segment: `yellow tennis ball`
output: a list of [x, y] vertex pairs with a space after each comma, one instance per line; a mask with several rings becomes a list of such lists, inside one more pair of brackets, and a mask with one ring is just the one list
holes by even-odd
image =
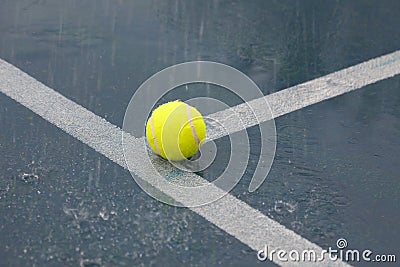
[[155, 154], [172, 161], [179, 161], [191, 157], [197, 153], [206, 135], [206, 127], [202, 116], [197, 109], [183, 102], [178, 100], [166, 103], [160, 106], [153, 111], [151, 116], [146, 123], [146, 136], [148, 143]]

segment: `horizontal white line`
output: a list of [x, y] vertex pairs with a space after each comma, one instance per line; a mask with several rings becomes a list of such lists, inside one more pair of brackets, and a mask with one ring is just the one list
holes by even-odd
[[[122, 146], [122, 130], [58, 93], [12, 65], [0, 59], [0, 88], [1, 92], [28, 108], [37, 114], [123, 167], [126, 168]], [[313, 249], [318, 253], [322, 251], [321, 247], [307, 240], [243, 202], [229, 194], [219, 200], [205, 206], [190, 208], [206, 219], [253, 249], [258, 251], [266, 244], [272, 249], [294, 250]], [[400, 51], [371, 60], [294, 87], [289, 88], [265, 97], [271, 106], [273, 117], [277, 117], [304, 107], [398, 74], [400, 70]], [[266, 100], [260, 99], [254, 100], [248, 103], [254, 111], [258, 120], [247, 120], [245, 127], [253, 126], [260, 122], [272, 119], [265, 116], [263, 111], [265, 107], [259, 103]], [[243, 130], [223, 120], [230, 109], [210, 115], [216, 119], [222, 121], [224, 126], [231, 125], [228, 129], [230, 133]], [[152, 167], [141, 164], [136, 164], [134, 172], [140, 176], [149, 174], [146, 170]], [[238, 114], [245, 114], [250, 111], [246, 103], [232, 108], [238, 110]], [[145, 152], [140, 147], [140, 140], [135, 138], [134, 142], [138, 144], [138, 158], [143, 157]], [[324, 261], [331, 266], [350, 266], [342, 261], [331, 262]], [[187, 178], [197, 180], [202, 178], [194, 174], [182, 173]], [[278, 261], [275, 257], [274, 262], [283, 266], [291, 266], [290, 262]], [[168, 164], [164, 164], [165, 172], [174, 171], [173, 167]], [[215, 138], [219, 137], [219, 133], [211, 133], [208, 137]], [[305, 262], [301, 266], [314, 265]]]

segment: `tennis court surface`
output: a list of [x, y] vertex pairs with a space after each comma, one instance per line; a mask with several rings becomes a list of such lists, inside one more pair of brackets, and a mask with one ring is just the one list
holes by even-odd
[[[400, 88], [400, 5], [393, 1], [372, 2], [268, 1], [209, 1], [205, 3], [184, 1], [2, 1], [0, 12], [0, 210], [0, 266], [290, 266], [296, 262], [279, 259], [277, 253], [264, 262], [258, 259], [260, 249], [287, 251], [284, 257], [295, 256], [294, 251], [338, 249], [344, 253], [339, 260], [326, 259], [322, 262], [300, 261], [300, 266], [395, 266], [399, 256], [400, 185], [399, 180]], [[229, 136], [247, 133], [250, 151], [243, 177], [229, 194], [211, 204], [188, 208], [176, 207], [159, 202], [144, 192], [132, 178], [148, 179], [151, 175], [143, 156], [148, 154], [135, 145], [131, 151], [134, 167], [128, 171], [121, 138], [125, 112], [132, 96], [142, 83], [152, 75], [172, 65], [197, 60], [218, 62], [234, 67], [250, 77], [259, 87], [265, 97], [252, 101], [260, 121], [247, 119], [244, 128], [229, 122], [230, 109], [202, 111], [228, 124], [228, 134], [210, 130], [218, 149], [217, 158], [210, 168], [194, 174], [178, 171], [168, 163], [156, 158], [151, 160], [167, 180], [211, 181], [223, 171], [230, 157]], [[245, 107], [237, 96], [223, 88], [201, 84], [190, 84], [171, 91], [160, 99], [160, 103], [178, 98], [186, 101], [200, 96], [220, 100], [244, 113]], [[260, 126], [270, 123], [272, 118], [276, 129], [276, 150], [267, 178], [255, 192], [248, 191], [260, 154]], [[266, 99], [270, 105], [273, 114], [268, 117], [261, 107]], [[355, 251], [360, 252], [360, 260], [346, 260]], [[153, 98], [154, 91], [147, 91], [147, 98]], [[132, 143], [140, 142], [141, 138], [133, 138]], [[210, 195], [221, 189], [212, 188]]]

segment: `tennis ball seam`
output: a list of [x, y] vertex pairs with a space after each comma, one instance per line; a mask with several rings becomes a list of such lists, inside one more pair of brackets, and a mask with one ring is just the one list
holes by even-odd
[[158, 154], [161, 155], [160, 148], [159, 148], [157, 139], [155, 133], [153, 121], [153, 117], [151, 114], [150, 121], [150, 125], [151, 131], [153, 142]]
[[193, 138], [196, 143], [197, 146], [199, 146], [200, 142], [196, 132], [196, 130], [195, 128], [192, 120], [190, 106], [186, 104], [186, 109], [188, 118], [188, 122], [190, 126]]

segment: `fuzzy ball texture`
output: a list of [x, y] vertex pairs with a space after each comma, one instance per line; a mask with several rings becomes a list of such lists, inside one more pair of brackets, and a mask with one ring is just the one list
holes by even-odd
[[166, 103], [160, 106], [153, 111], [151, 116], [146, 123], [146, 136], [148, 143], [155, 154], [172, 161], [179, 161], [191, 157], [197, 153], [206, 135], [206, 127], [202, 116], [197, 109], [189, 105], [178, 100]]

